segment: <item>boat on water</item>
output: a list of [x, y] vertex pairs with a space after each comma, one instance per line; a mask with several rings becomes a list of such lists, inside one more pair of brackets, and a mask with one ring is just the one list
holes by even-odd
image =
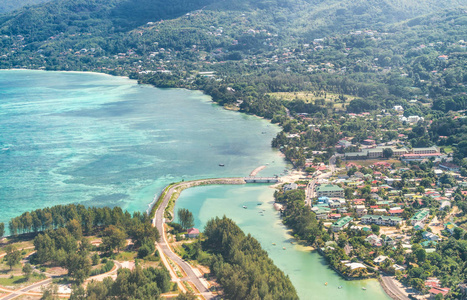
[[339, 286], [338, 289], [342, 289], [342, 286]]
[[257, 203], [257, 205], [261, 205], [263, 203]]
[[273, 243], [271, 244], [275, 246], [276, 244], [277, 243]]
[[242, 207], [245, 209], [247, 209], [247, 206], [243, 205]]
[[284, 248], [283, 246], [283, 250], [286, 250], [285, 246]]
[[362, 290], [366, 290], [366, 287], [362, 287]]
[[219, 165], [220, 167], [224, 167], [225, 165], [220, 163]]
[[326, 287], [328, 284], [328, 282], [326, 282], [325, 285]]

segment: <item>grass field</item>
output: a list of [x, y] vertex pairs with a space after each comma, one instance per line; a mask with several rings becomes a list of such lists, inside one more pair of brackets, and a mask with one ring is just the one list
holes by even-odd
[[14, 289], [18, 289], [24, 286], [30, 285], [34, 283], [45, 279], [43, 278], [33, 276], [32, 275], [28, 281], [25, 276], [21, 275], [21, 276], [8, 277], [0, 278], [0, 286], [10, 287]]
[[307, 103], [313, 102], [317, 100], [323, 100], [324, 98], [326, 104], [328, 103], [332, 103], [334, 108], [341, 110], [345, 108], [342, 106], [348, 104], [351, 100], [359, 98], [354, 96], [348, 95], [342, 95], [346, 98], [345, 102], [339, 99], [339, 94], [321, 91], [316, 92], [310, 91], [301, 91], [299, 92], [284, 92], [270, 93], [270, 95], [282, 100], [291, 101], [295, 99], [302, 100]]
[[120, 262], [125, 261], [133, 261], [135, 259], [136, 255], [136, 253], [134, 252], [128, 252], [122, 251], [116, 255], [116, 260]]
[[450, 146], [441, 147], [444, 149], [444, 151], [446, 154], [453, 153], [453, 150], [451, 146]]
[[[32, 239], [31, 241], [25, 241], [17, 243], [14, 243], [15, 247], [19, 250], [21, 251], [21, 250], [26, 248], [30, 248], [34, 246]], [[3, 249], [7, 246], [5, 245], [4, 245], [0, 247], [0, 254], [6, 253], [5, 252]], [[31, 249], [30, 251], [32, 251]]]

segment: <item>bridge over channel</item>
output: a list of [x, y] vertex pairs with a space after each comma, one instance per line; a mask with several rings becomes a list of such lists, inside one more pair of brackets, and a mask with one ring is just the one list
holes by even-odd
[[280, 178], [278, 177], [256, 177], [252, 176], [250, 177], [244, 177], [243, 180], [247, 183], [277, 183], [281, 182]]

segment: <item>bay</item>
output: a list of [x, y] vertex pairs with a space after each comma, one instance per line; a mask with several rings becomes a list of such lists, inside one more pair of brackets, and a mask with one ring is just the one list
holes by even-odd
[[193, 179], [232, 176], [246, 176], [256, 167], [269, 163], [269, 167], [263, 173], [268, 175], [279, 174], [287, 165], [270, 146], [270, 141], [278, 131], [278, 127], [258, 118], [225, 110], [211, 102], [210, 97], [199, 92], [177, 89], [157, 89], [150, 86], [138, 85], [135, 80], [92, 73], [53, 72], [16, 70], [0, 71], [0, 222], [4, 222], [26, 211], [58, 204], [79, 203], [90, 206], [120, 206], [131, 211], [145, 211], [155, 195], [170, 182]]

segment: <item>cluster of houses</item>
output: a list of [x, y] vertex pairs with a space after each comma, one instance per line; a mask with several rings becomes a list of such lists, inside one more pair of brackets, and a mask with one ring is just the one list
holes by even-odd
[[[365, 148], [357, 152], [348, 152], [344, 154], [345, 160], [352, 160], [373, 159], [384, 158], [386, 149], [390, 149], [391, 157], [395, 158], [399, 158], [403, 161], [419, 161], [430, 158], [441, 159], [443, 155], [437, 147], [416, 148], [410, 149], [404, 147], [398, 148], [394, 146], [375, 146], [371, 147]], [[365, 140], [362, 144], [371, 146], [371, 144], [367, 144], [373, 140]]]
[[[374, 163], [371, 167], [374, 171], [369, 174], [367, 169], [365, 174], [359, 171], [362, 167], [354, 163], [348, 163], [346, 169], [358, 170], [351, 175], [337, 175], [329, 180], [325, 179], [318, 180], [316, 188], [316, 199], [310, 209], [315, 212], [317, 219], [333, 221], [330, 227], [336, 232], [345, 229], [351, 224], [359, 223], [364, 226], [375, 224], [381, 226], [401, 227], [406, 225], [410, 225], [417, 230], [425, 230], [426, 224], [430, 216], [430, 211], [426, 208], [419, 209], [409, 218], [405, 218], [404, 209], [407, 205], [421, 207], [425, 206], [424, 199], [429, 198], [435, 200], [440, 204], [439, 209], [449, 211], [453, 200], [454, 188], [447, 188], [442, 191], [436, 189], [436, 182], [431, 184], [432, 188], [424, 187], [420, 193], [415, 187], [405, 188], [403, 192], [396, 184], [402, 180], [400, 174], [408, 168], [400, 168], [392, 169], [391, 164], [384, 160]], [[459, 185], [467, 188], [467, 183], [459, 173], [459, 167], [451, 163], [439, 163], [435, 169], [435, 173], [438, 178], [446, 173], [453, 175]], [[355, 197], [346, 197], [344, 188], [350, 188], [354, 191], [353, 195], [357, 195], [359, 188], [369, 188], [371, 200], [371, 205], [364, 199], [350, 199]], [[428, 148], [413, 148], [412, 155], [421, 155], [439, 153], [436, 147]], [[431, 246], [438, 241], [435, 235], [429, 232], [423, 232], [424, 237], [427, 241], [426, 246]], [[283, 191], [306, 187], [302, 184], [298, 185], [293, 183], [285, 186]], [[448, 233], [453, 234], [456, 224], [448, 223], [444, 227]], [[412, 178], [407, 180], [413, 183], [413, 186], [418, 186], [423, 178]], [[381, 189], [388, 196], [383, 199], [380, 195]], [[401, 204], [399, 199], [405, 199]]]

